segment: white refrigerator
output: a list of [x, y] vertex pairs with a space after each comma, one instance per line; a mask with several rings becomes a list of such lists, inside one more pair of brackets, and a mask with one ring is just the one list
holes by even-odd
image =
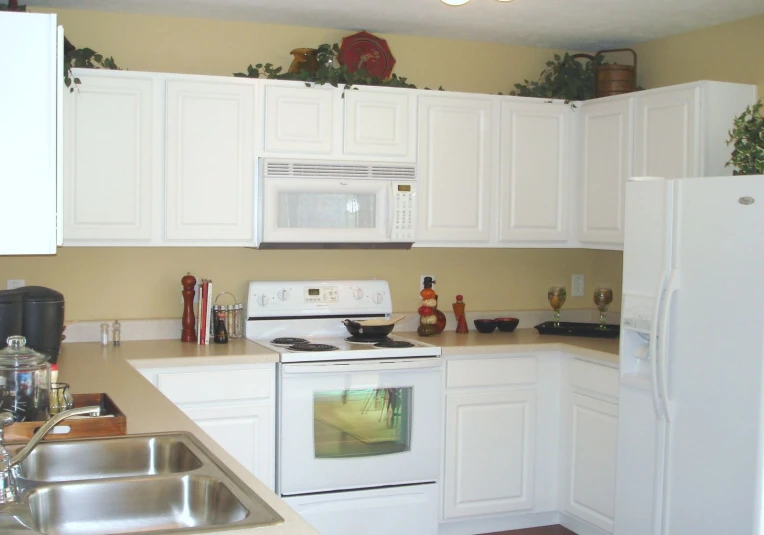
[[764, 533], [762, 483], [764, 464], [764, 238], [764, 176], [677, 179], [634, 178], [627, 183], [620, 352], [620, 393], [615, 525], [615, 535], [748, 535]]

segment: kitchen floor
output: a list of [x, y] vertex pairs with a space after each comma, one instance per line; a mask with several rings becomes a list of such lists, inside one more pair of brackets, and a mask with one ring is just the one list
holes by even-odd
[[553, 525], [542, 527], [507, 531], [497, 532], [485, 535], [575, 535], [575, 533], [559, 525]]

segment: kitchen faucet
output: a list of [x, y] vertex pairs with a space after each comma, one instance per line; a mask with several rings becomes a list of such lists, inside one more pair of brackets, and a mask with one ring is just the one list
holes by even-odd
[[88, 406], [69, 409], [56, 414], [43, 424], [24, 447], [13, 456], [7, 451], [4, 445], [3, 428], [14, 422], [14, 415], [9, 412], [0, 412], [0, 504], [16, 503], [18, 499], [18, 492], [16, 481], [15, 467], [20, 463], [25, 460], [37, 445], [53, 427], [62, 421], [72, 416], [88, 414], [100, 415], [100, 406]]

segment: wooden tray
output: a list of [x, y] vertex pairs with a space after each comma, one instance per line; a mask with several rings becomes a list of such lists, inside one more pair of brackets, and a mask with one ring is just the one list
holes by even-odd
[[554, 322], [548, 321], [535, 326], [534, 328], [541, 334], [602, 338], [615, 338], [619, 336], [620, 326], [616, 325], [608, 324], [605, 329], [601, 329], [598, 323], [559, 322], [559, 326], [554, 326]]
[[[51, 430], [46, 436], [44, 440], [60, 440], [78, 438], [105, 437], [126, 434], [126, 417], [106, 393], [96, 393], [94, 394], [73, 394], [74, 407], [84, 407], [92, 405], [101, 407], [101, 414], [106, 416], [82, 418], [74, 417], [65, 420]], [[45, 422], [41, 421], [27, 421], [9, 425], [4, 428], [4, 438], [7, 443], [16, 442], [28, 442], [34, 434]]]

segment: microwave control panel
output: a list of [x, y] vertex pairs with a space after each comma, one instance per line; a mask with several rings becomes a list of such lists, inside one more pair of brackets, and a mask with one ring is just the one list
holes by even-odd
[[415, 183], [395, 182], [392, 184], [393, 192], [393, 205], [392, 209], [393, 215], [391, 241], [396, 242], [413, 242], [416, 238], [415, 230], [416, 226], [416, 188]]

